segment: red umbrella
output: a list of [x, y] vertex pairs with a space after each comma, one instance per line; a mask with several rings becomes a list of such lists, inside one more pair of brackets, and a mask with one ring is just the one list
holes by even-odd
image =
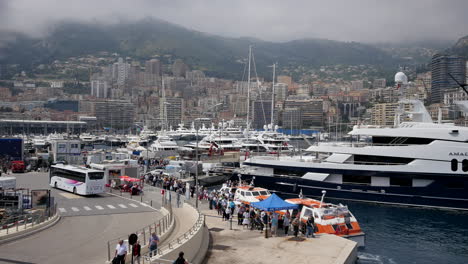
[[118, 178], [123, 179], [131, 178], [128, 176], [121, 176]]

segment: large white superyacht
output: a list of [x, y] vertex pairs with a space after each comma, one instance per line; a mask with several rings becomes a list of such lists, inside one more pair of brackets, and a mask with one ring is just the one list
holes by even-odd
[[[241, 171], [245, 180], [254, 176], [257, 185], [276, 191], [297, 195], [302, 189], [303, 195], [320, 196], [322, 191], [326, 189], [328, 198], [335, 198], [391, 204], [468, 210], [468, 128], [448, 124], [434, 123], [421, 102], [414, 100], [406, 100], [401, 103], [413, 104], [413, 112], [407, 113], [413, 117], [413, 121], [399, 123], [397, 117], [395, 127], [387, 128], [367, 126], [355, 126], [349, 134], [355, 138], [354, 142], [335, 144], [318, 144], [307, 148], [308, 156], [294, 157], [251, 157], [244, 162]], [[366, 138], [365, 143], [358, 138]]]

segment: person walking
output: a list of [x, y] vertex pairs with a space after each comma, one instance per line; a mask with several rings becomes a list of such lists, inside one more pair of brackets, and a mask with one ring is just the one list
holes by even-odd
[[141, 252], [141, 244], [140, 246], [139, 241], [137, 241], [133, 246], [132, 251], [133, 259], [133, 263], [137, 263], [140, 264]]
[[309, 216], [308, 220], [306, 222], [306, 236], [308, 239], [309, 235], [314, 238], [315, 238], [314, 231], [314, 218], [311, 216]]
[[157, 249], [159, 242], [159, 237], [155, 234], [157, 233], [153, 232], [149, 240], [149, 245], [150, 257], [152, 257], [153, 253], [153, 251], [156, 256], [157, 254]]
[[283, 224], [284, 229], [284, 233], [287, 237], [289, 231], [290, 221], [288, 216], [286, 214], [284, 217]]
[[278, 224], [278, 215], [275, 213], [273, 213], [271, 221], [271, 236], [277, 236]]
[[296, 237], [298, 236], [300, 221], [298, 217], [296, 217], [292, 222], [294, 232], [294, 236]]
[[125, 264], [125, 260], [127, 253], [127, 246], [125, 245], [123, 240], [119, 240], [119, 241], [116, 247], [114, 260], [113, 261], [112, 263], [115, 264]]
[[247, 227], [247, 230], [250, 224], [250, 213], [247, 211], [246, 210], [243, 214], [243, 218], [242, 225], [245, 227], [243, 228]]
[[184, 256], [184, 252], [181, 251], [179, 254], [179, 257], [172, 263], [175, 264], [189, 264], [187, 260], [185, 260]]

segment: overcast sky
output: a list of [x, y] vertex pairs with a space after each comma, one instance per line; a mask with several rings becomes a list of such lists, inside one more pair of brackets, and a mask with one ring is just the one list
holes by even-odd
[[38, 35], [47, 31], [53, 23], [64, 20], [91, 21], [114, 23], [122, 19], [133, 20], [152, 16], [196, 30], [231, 37], [249, 36], [272, 41], [285, 41], [303, 38], [322, 38], [346, 41], [375, 42], [390, 42], [413, 41], [428, 39], [454, 41], [462, 36], [468, 35], [468, 0], [0, 0], [0, 29], [12, 29]]

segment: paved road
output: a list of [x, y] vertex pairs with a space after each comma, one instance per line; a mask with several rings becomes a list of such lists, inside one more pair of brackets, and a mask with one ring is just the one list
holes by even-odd
[[13, 174], [17, 179], [17, 186], [20, 187], [32, 189], [51, 189], [51, 195], [54, 197], [61, 215], [66, 217], [71, 216], [99, 215], [122, 214], [127, 213], [148, 212], [153, 211], [153, 209], [137, 201], [133, 201], [107, 194], [101, 194], [93, 196], [85, 196], [75, 195], [69, 192], [53, 188], [48, 185], [48, 181], [49, 177], [47, 173], [33, 172], [22, 174]]
[[[119, 197], [115, 195], [103, 194], [87, 197], [77, 195], [64, 191], [50, 188], [48, 184], [48, 173], [31, 172], [23, 174], [13, 174], [17, 179], [17, 187], [33, 189], [50, 189], [58, 206], [60, 213], [63, 217], [57, 225], [31, 236], [0, 246], [0, 263], [37, 263], [58, 264], [79, 262], [80, 263], [103, 263], [107, 258], [107, 241], [119, 237], [125, 236], [151, 223], [160, 218], [161, 214], [150, 207], [139, 202], [125, 197]], [[161, 204], [154, 200], [154, 206], [159, 208]]]
[[[159, 214], [155, 212], [146, 212], [144, 213], [122, 214], [66, 217], [53, 227], [28, 237], [6, 244], [0, 246], [0, 263], [33, 264], [31, 263], [43, 264], [86, 263], [94, 264], [99, 263], [104, 263], [107, 258], [107, 241], [118, 237], [125, 236], [135, 231], [136, 227], [142, 227], [157, 219]], [[116, 245], [111, 245], [114, 249]]]

